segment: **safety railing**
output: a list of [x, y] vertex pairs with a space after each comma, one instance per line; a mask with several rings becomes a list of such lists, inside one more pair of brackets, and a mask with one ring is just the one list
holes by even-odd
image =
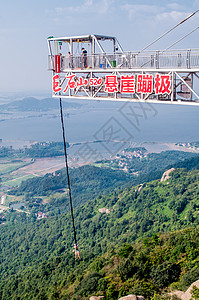
[[[153, 51], [143, 52], [139, 54], [131, 52], [119, 53], [109, 53], [89, 55], [85, 57], [78, 55], [68, 56], [70, 55], [60, 55], [60, 72], [66, 72], [72, 69], [112, 69], [116, 68], [119, 69], [133, 69], [137, 68], [150, 69], [157, 69], [164, 68], [168, 69], [175, 68], [183, 69], [198, 68], [199, 66], [199, 52], [198, 48], [193, 50], [188, 50], [162, 51]], [[55, 70], [55, 55], [49, 57], [49, 62], [48, 66], [50, 70]]]

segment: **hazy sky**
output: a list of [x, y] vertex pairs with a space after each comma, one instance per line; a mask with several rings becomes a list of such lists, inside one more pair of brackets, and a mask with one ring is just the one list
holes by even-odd
[[[21, 93], [30, 91], [30, 94], [36, 92], [51, 92], [51, 75], [47, 68], [47, 58], [48, 54], [47, 41], [47, 36], [64, 36], [88, 34], [92, 33], [116, 36], [125, 50], [139, 50], [188, 15], [199, 8], [199, 0], [178, 0], [174, 1], [166, 0], [72, 0], [8, 0], [2, 1], [0, 11], [0, 71], [0, 93], [13, 92]], [[163, 49], [199, 25], [199, 12], [182, 27], [171, 34], [165, 39], [153, 46], [153, 49]], [[199, 29], [191, 36], [176, 46], [176, 48], [199, 48], [198, 43]]]

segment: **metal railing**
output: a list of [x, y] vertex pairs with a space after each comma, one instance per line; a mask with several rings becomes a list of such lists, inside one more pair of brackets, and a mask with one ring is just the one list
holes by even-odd
[[[69, 55], [61, 55], [61, 72], [66, 72], [72, 69], [84, 69], [88, 68], [95, 69], [133, 69], [137, 68], [150, 69], [171, 68], [184, 69], [199, 68], [199, 52], [198, 48], [193, 50], [185, 50], [161, 51], [153, 51], [143, 52], [139, 54], [131, 52], [119, 53], [109, 53], [89, 55], [87, 57], [83, 57], [79, 55], [67, 56]], [[50, 70], [54, 70], [55, 60], [54, 55], [49, 57], [49, 62], [48, 66]]]

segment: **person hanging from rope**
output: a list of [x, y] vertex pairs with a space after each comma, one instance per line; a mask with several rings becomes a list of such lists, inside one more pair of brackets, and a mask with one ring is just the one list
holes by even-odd
[[81, 259], [80, 256], [78, 246], [77, 244], [72, 245], [74, 246], [74, 248], [73, 252], [75, 252], [75, 260], [76, 260], [78, 256], [79, 260]]

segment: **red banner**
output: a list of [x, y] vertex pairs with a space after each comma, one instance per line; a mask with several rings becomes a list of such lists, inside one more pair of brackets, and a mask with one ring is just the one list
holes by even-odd
[[[169, 74], [158, 74], [158, 73], [154, 76], [151, 74], [126, 75], [127, 76], [121, 75], [122, 76], [112, 75], [107, 75], [103, 78], [99, 77], [100, 78], [86, 78], [79, 76], [79, 77], [74, 74], [66, 76], [65, 79], [67, 79], [64, 88], [60, 83], [60, 79], [58, 74], [53, 77], [53, 92], [55, 93], [60, 92], [63, 88], [63, 93], [65, 93], [69, 90], [73, 89], [78, 89], [81, 87], [87, 88], [92, 87], [98, 87], [102, 86], [102, 91], [109, 93], [113, 93], [117, 92], [122, 94], [127, 93], [132, 93], [149, 94], [154, 93], [157, 95], [161, 95], [165, 94], [169, 95], [171, 92], [171, 79]], [[60, 73], [60, 65], [58, 64], [59, 68], [56, 73]]]

